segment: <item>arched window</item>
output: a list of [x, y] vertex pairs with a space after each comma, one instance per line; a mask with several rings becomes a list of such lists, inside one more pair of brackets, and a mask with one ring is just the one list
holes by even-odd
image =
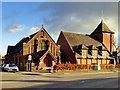
[[36, 38], [34, 41], [34, 52], [37, 52], [38, 42], [38, 40]]
[[48, 45], [47, 44], [49, 43], [45, 43], [47, 42], [43, 40], [40, 44], [40, 49], [43, 50], [47, 50], [48, 49]]
[[40, 50], [43, 50], [43, 43], [41, 41], [40, 46]]

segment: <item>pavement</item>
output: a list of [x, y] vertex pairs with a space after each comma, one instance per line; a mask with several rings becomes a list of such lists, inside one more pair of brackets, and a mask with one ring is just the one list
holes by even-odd
[[95, 71], [91, 70], [93, 71], [78, 71], [80, 72], [76, 71], [78, 72], [74, 71], [69, 71], [65, 72], [67, 71], [63, 72], [65, 71], [60, 72], [62, 71], [53, 73], [45, 72], [33, 72], [21, 71], [18, 73], [25, 75], [52, 75], [50, 74], [56, 75], [69, 74], [73, 73], [76, 72], [74, 73], [87, 74], [102, 74], [109, 73], [120, 72], [118, 71]]
[[21, 71], [18, 73], [25, 75], [47, 75], [52, 73], [45, 73], [35, 72], [31, 72]]
[[118, 84], [118, 72], [104, 71], [91, 71], [87, 72], [83, 71], [79, 72], [72, 71], [68, 72], [60, 72], [54, 73], [32, 72], [20, 71], [15, 73], [11, 72], [2, 72], [2, 80], [0, 82], [1, 83], [3, 88], [69, 88], [67, 87], [72, 88], [86, 88], [105, 87], [109, 87], [114, 88], [118, 87], [117, 82]]

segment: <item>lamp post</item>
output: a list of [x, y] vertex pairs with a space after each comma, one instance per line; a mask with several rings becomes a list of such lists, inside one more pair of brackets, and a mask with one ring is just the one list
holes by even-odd
[[31, 66], [32, 60], [32, 54], [31, 56], [32, 50], [31, 51], [32, 46], [30, 41], [30, 55], [28, 56], [28, 60], [30, 65], [29, 69], [30, 67], [30, 71], [31, 73], [31, 68], [32, 64]]
[[31, 67], [32, 55], [30, 55], [28, 56], [28, 60], [30, 63], [30, 73], [31, 71]]

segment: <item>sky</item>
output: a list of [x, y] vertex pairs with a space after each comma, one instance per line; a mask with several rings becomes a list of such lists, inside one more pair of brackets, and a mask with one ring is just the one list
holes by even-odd
[[[2, 28], [0, 28], [2, 32], [0, 33], [2, 37], [2, 42], [0, 42], [0, 45], [2, 45], [0, 49], [1, 50], [0, 53], [1, 55], [5, 55], [7, 53], [7, 49], [8, 45], [16, 45], [21, 39], [30, 35], [38, 31], [39, 31], [42, 26], [43, 23], [44, 25], [46, 30], [55, 41], [57, 41], [57, 39], [61, 30], [64, 31], [77, 33], [84, 34], [89, 34], [93, 31], [95, 30], [95, 29], [101, 21], [103, 18], [103, 20], [111, 30], [115, 32], [115, 41], [117, 44], [118, 34], [118, 3], [116, 2], [2, 2], [2, 14], [0, 17], [2, 17]], [[1, 7], [1, 3], [0, 5]]]

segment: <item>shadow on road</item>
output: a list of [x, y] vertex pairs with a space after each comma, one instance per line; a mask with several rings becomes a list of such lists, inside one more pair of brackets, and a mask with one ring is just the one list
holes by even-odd
[[[39, 85], [35, 85], [27, 87], [23, 87], [24, 89], [31, 89], [31, 88], [35, 90], [35, 89], [39, 89], [39, 88], [43, 90], [45, 89], [46, 90], [48, 88], [118, 88], [118, 78], [100, 78], [98, 79], [87, 79], [81, 80], [67, 81], [61, 81], [47, 80], [2, 80], [2, 82], [6, 82], [5, 81], [9, 82], [13, 81], [12, 82], [16, 81], [14, 82], [24, 82], [22, 83], [27, 82], [35, 82], [40, 83]], [[42, 83], [44, 82], [47, 84], [41, 85], [41, 83]], [[18, 88], [22, 88], [22, 87], [18, 87]], [[14, 89], [9, 89], [12, 90]], [[4, 90], [4, 88], [2, 89]], [[14, 90], [16, 90], [15, 88]]]

